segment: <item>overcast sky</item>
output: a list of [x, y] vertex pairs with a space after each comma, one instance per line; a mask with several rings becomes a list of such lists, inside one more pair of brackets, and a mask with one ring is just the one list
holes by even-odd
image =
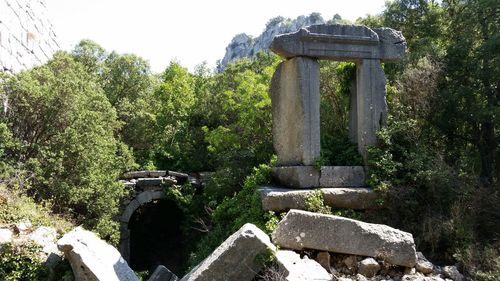
[[216, 61], [224, 56], [225, 49], [234, 35], [242, 32], [256, 37], [261, 33], [269, 19], [278, 16], [291, 18], [316, 12], [320, 12], [325, 20], [332, 18], [337, 13], [345, 19], [354, 20], [367, 14], [377, 14], [382, 11], [385, 0], [250, 0], [245, 1], [229, 0], [182, 0], [178, 1], [156, 0], [46, 0], [49, 15], [61, 47], [66, 50], [70, 50], [82, 39], [86, 38], [94, 40], [109, 51], [114, 50], [120, 53], [134, 53], [148, 60], [154, 72], [161, 72], [173, 58], [191, 70], [205, 60], [210, 67], [214, 67]]

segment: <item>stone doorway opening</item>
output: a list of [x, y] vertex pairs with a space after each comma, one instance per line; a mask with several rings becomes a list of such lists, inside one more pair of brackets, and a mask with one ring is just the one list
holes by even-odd
[[128, 225], [130, 236], [129, 241], [130, 245], [129, 265], [136, 271], [143, 271], [147, 270], [151, 272], [160, 264], [166, 266], [169, 270], [178, 275], [181, 275], [186, 259], [186, 255], [181, 226], [184, 219], [183, 211], [179, 208], [175, 202], [167, 199], [156, 199], [142, 205], [134, 212], [130, 218]]
[[362, 157], [357, 148], [356, 139], [356, 132], [352, 130], [354, 120], [352, 106], [353, 101], [351, 93], [355, 91], [356, 83], [356, 64], [352, 62], [344, 62], [325, 60], [319, 60], [320, 77], [319, 81], [320, 105], [320, 161], [321, 166], [360, 166], [364, 164]]

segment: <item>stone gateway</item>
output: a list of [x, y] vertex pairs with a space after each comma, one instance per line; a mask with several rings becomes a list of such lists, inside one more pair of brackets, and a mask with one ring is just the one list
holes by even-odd
[[[388, 28], [371, 29], [360, 25], [310, 25], [296, 32], [276, 36], [271, 45], [272, 51], [288, 59], [279, 65], [272, 79], [270, 90], [272, 102], [273, 134], [273, 144], [278, 157], [277, 166], [282, 169], [275, 169], [273, 173], [278, 182], [293, 188], [336, 187], [359, 186], [364, 180], [365, 171], [358, 172], [364, 167], [334, 168], [322, 167], [321, 171], [308, 173], [320, 157], [320, 102], [319, 59], [354, 62], [356, 66], [356, 80], [350, 94], [349, 127], [349, 135], [352, 142], [357, 144], [358, 151], [366, 162], [367, 158], [367, 147], [377, 143], [376, 132], [386, 125], [387, 113], [386, 94], [385, 87], [386, 81], [381, 62], [394, 62], [401, 59], [405, 52], [406, 42], [401, 32]], [[338, 175], [331, 171], [338, 171]]]
[[360, 154], [366, 159], [366, 147], [376, 143], [376, 132], [386, 123], [387, 111], [385, 86], [386, 80], [380, 62], [394, 62], [402, 58], [405, 52], [406, 42], [401, 32], [388, 28], [371, 29], [365, 26], [335, 24], [337, 25], [315, 25], [304, 28], [294, 33], [283, 34], [274, 38], [271, 47], [272, 51], [288, 59], [279, 65], [273, 77], [271, 88], [274, 146], [278, 156], [278, 166], [313, 165], [320, 155], [320, 128], [319, 68], [318, 59], [356, 62], [357, 67], [355, 91], [351, 92], [350, 119], [350, 132], [352, 141], [357, 143]]

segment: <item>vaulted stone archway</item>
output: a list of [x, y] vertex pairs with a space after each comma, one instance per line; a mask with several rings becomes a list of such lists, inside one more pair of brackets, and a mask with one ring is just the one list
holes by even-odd
[[184, 218], [184, 214], [174, 201], [165, 198], [165, 188], [178, 188], [188, 181], [196, 187], [201, 186], [198, 180], [183, 173], [168, 171], [136, 171], [125, 173], [122, 178], [131, 195], [122, 202], [122, 211], [120, 217], [120, 237], [119, 250], [124, 259], [130, 264], [133, 269], [138, 271], [151, 270], [157, 265], [161, 264], [166, 266], [174, 272], [181, 266], [183, 256], [179, 254], [183, 246], [180, 228]]

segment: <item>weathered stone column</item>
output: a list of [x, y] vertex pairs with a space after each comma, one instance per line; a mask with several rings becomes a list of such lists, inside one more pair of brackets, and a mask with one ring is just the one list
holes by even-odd
[[357, 80], [356, 91], [357, 89], [356, 97], [357, 101], [356, 105], [357, 117], [357, 138], [358, 150], [365, 160], [367, 156], [367, 146], [374, 145], [377, 143], [376, 132], [386, 125], [387, 114], [386, 93], [385, 87], [386, 81], [384, 73], [381, 67], [380, 60], [376, 59], [362, 59], [357, 65], [356, 82]]
[[320, 156], [320, 105], [319, 82], [319, 64], [315, 59], [303, 57], [295, 57], [280, 64], [273, 76], [270, 90], [272, 102], [273, 130], [273, 143], [278, 159], [277, 166], [312, 165]]

